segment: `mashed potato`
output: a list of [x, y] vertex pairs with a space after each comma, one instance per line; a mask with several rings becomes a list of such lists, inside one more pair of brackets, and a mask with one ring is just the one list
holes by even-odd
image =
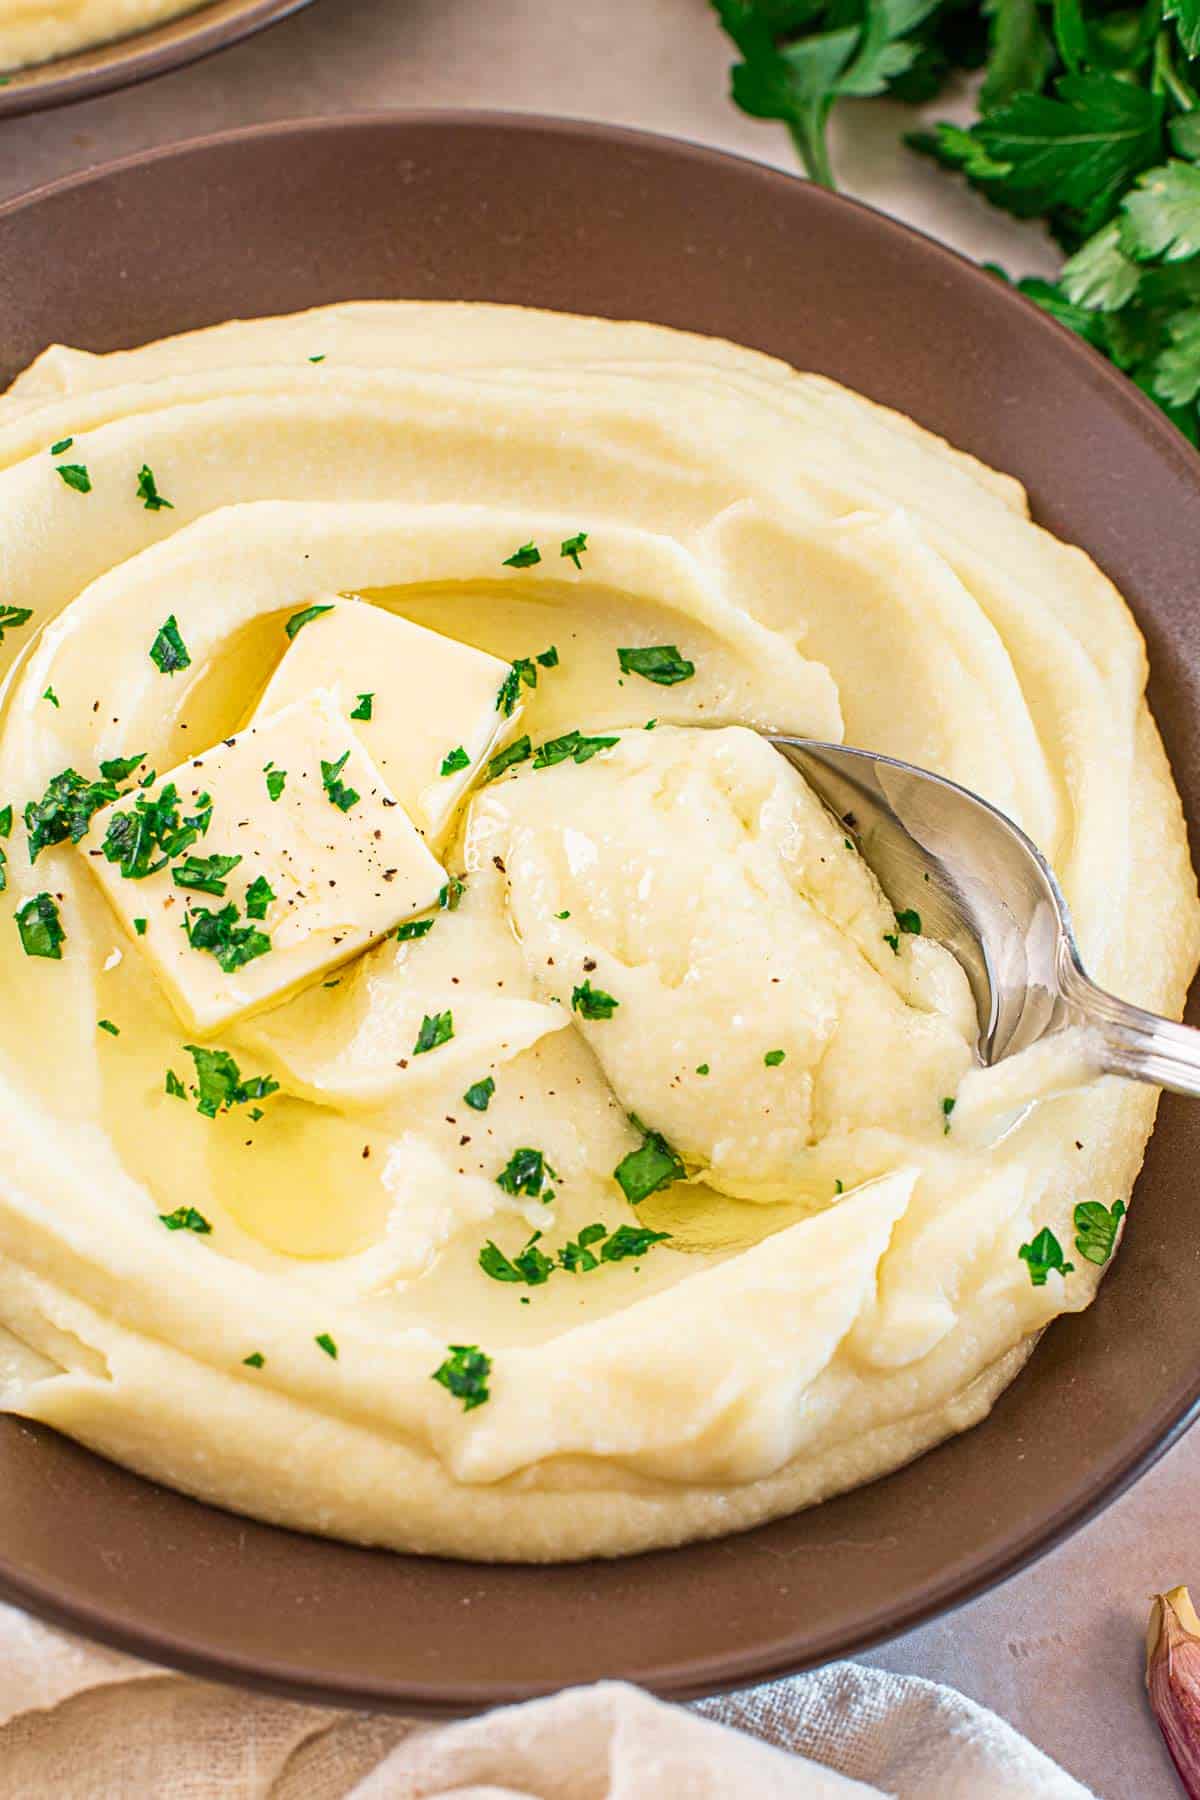
[[869, 1479], [980, 1419], [1054, 1315], [1086, 1307], [1110, 1257], [1153, 1119], [1154, 1093], [1108, 1077], [1045, 1099], [993, 1146], [953, 1128], [978, 1029], [965, 975], [911, 913], [896, 917], [855, 844], [754, 727], [863, 745], [939, 770], [1016, 817], [1055, 865], [1095, 977], [1131, 1000], [1177, 1015], [1200, 948], [1200, 916], [1178, 800], [1145, 699], [1145, 650], [1119, 594], [1087, 558], [1031, 524], [1020, 487], [848, 390], [730, 345], [650, 327], [490, 307], [377, 303], [223, 327], [104, 357], [52, 348], [0, 400], [0, 873], [0, 1105], [0, 1401], [176, 1487], [272, 1521], [408, 1551], [531, 1560], [620, 1553], [746, 1527]]
[[204, 0], [0, 0], [0, 69], [12, 69], [43, 63], [95, 45], [130, 36], [204, 4]]

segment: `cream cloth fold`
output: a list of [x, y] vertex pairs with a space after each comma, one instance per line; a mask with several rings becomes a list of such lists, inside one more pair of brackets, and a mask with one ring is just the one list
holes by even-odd
[[625, 1684], [610, 1681], [446, 1726], [303, 1706], [174, 1675], [62, 1634], [10, 1608], [0, 1607], [0, 1800], [53, 1795], [56, 1800], [284, 1800], [621, 1800], [844, 1800], [886, 1794], [898, 1800], [1089, 1800], [1088, 1792], [995, 1715], [944, 1686], [842, 1663], [799, 1678], [685, 1708], [666, 1705]]

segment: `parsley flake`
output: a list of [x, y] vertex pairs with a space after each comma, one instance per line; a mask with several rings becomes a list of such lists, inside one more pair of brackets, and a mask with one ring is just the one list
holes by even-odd
[[495, 1179], [502, 1190], [515, 1197], [523, 1195], [532, 1198], [540, 1198], [547, 1204], [553, 1197], [553, 1191], [545, 1187], [546, 1178], [557, 1179], [555, 1172], [546, 1161], [542, 1151], [524, 1146], [514, 1151], [507, 1165]]
[[321, 1333], [316, 1336], [314, 1341], [328, 1357], [334, 1360], [338, 1360], [338, 1347], [329, 1333]]
[[56, 709], [61, 708], [61, 703], [52, 687], [48, 686], [41, 697], [43, 700], [47, 701]]
[[625, 1156], [614, 1171], [614, 1176], [631, 1205], [638, 1205], [651, 1194], [684, 1178], [686, 1171], [680, 1158], [662, 1135], [641, 1125], [640, 1121], [633, 1119], [636, 1128], [642, 1131], [643, 1141], [640, 1147]]
[[439, 891], [438, 898], [439, 909], [451, 911], [457, 910], [465, 891], [465, 882], [462, 878], [452, 876]]
[[659, 685], [670, 686], [689, 679], [695, 674], [695, 664], [683, 657], [675, 644], [638, 648], [618, 648], [617, 653], [621, 672], [636, 674]]
[[585, 763], [598, 753], [616, 745], [620, 740], [615, 736], [587, 736], [574, 729], [556, 738], [545, 742], [539, 746], [533, 760], [534, 770], [549, 767], [569, 759], [580, 765]]
[[452, 1011], [449, 1010], [432, 1015], [425, 1015], [413, 1047], [412, 1054], [425, 1053], [450, 1041], [454, 1035]]
[[[244, 1081], [236, 1060], [227, 1051], [186, 1044], [185, 1049], [192, 1057], [195, 1064], [198, 1085], [193, 1089], [197, 1099], [197, 1111], [209, 1118], [215, 1118], [218, 1112], [268, 1097], [279, 1090], [279, 1083], [269, 1076], [257, 1076]], [[167, 1088], [168, 1094], [175, 1091], [171, 1085], [172, 1075], [169, 1071]]]
[[696, 1066], [695, 1074], [702, 1076], [707, 1076], [710, 1072], [710, 1065], [705, 1063]]
[[495, 1079], [489, 1076], [471, 1085], [462, 1096], [465, 1104], [476, 1111], [483, 1112], [487, 1110], [495, 1090]]
[[155, 477], [148, 465], [142, 464], [137, 477], [136, 497], [142, 501], [145, 509], [154, 512], [173, 509], [173, 504], [158, 492]]
[[81, 464], [58, 464], [56, 468], [56, 473], [67, 487], [82, 494], [91, 492], [92, 485], [87, 467]]
[[531, 541], [522, 545], [510, 557], [503, 559], [503, 565], [519, 569], [533, 566], [541, 562], [541, 555], [536, 545]]
[[213, 955], [224, 973], [231, 974], [272, 949], [270, 935], [257, 929], [253, 923], [240, 924], [236, 906], [232, 902], [218, 912], [205, 908], [197, 908], [186, 915], [183, 924], [190, 947]]
[[956, 1105], [956, 1097], [944, 1097], [941, 1102], [941, 1108], [943, 1116], [943, 1129], [944, 1135], [949, 1135], [951, 1118]]
[[15, 916], [23, 949], [27, 956], [52, 960], [62, 960], [62, 946], [66, 938], [58, 908], [50, 894], [43, 892], [35, 896], [21, 906]]
[[342, 782], [339, 777], [348, 760], [350, 753], [348, 749], [336, 762], [321, 761], [322, 782], [327, 796], [331, 803], [341, 811], [347, 813], [359, 802], [360, 796], [357, 791]]
[[535, 658], [536, 663], [547, 669], [559, 666], [559, 656], [556, 646], [552, 645], [546, 651], [537, 654]]
[[[41, 799], [27, 803], [24, 814], [30, 859], [35, 863], [43, 850], [68, 840], [76, 844], [86, 835], [96, 811], [119, 798], [118, 789], [113, 780], [88, 781], [72, 768], [66, 768], [51, 779]], [[11, 823], [11, 807], [7, 812]]]
[[265, 771], [267, 792], [271, 801], [276, 802], [280, 799], [285, 787], [287, 779], [287, 771], [272, 768]]
[[581, 984], [574, 987], [571, 998], [571, 1008], [588, 1021], [611, 1019], [620, 1002], [604, 990], [593, 988], [589, 978]]
[[358, 703], [349, 715], [351, 720], [359, 722], [370, 722], [373, 718], [373, 710], [374, 692], [364, 692], [357, 696]]
[[0, 809], [0, 838], [6, 839], [10, 837], [13, 823], [13, 808], [11, 803]]
[[1074, 1207], [1075, 1249], [1088, 1261], [1098, 1266], [1105, 1265], [1113, 1253], [1122, 1219], [1126, 1211], [1125, 1203], [1118, 1198], [1110, 1210], [1101, 1202], [1081, 1202]]
[[536, 1246], [541, 1233], [535, 1233], [523, 1250], [510, 1260], [492, 1240], [488, 1240], [478, 1254], [478, 1267], [493, 1280], [537, 1286], [544, 1285], [555, 1269], [555, 1263]]
[[110, 1020], [101, 1018], [98, 1022], [98, 1029], [114, 1037], [120, 1037], [120, 1029]]
[[169, 1214], [159, 1214], [161, 1222], [171, 1231], [185, 1230], [200, 1235], [211, 1234], [212, 1228], [210, 1223], [197, 1209], [182, 1204]]
[[419, 939], [427, 935], [433, 928], [436, 921], [432, 919], [419, 919], [404, 922], [396, 928], [395, 937], [400, 941], [409, 941]]
[[50, 456], [57, 456], [63, 454], [72, 447], [74, 440], [73, 436], [68, 436], [51, 445], [49, 452]]
[[265, 1356], [260, 1352], [255, 1352], [242, 1359], [243, 1365], [255, 1369], [261, 1369], [265, 1364]]
[[264, 921], [270, 906], [276, 899], [275, 893], [264, 876], [260, 875], [247, 888], [244, 902], [247, 916], [250, 920]]
[[901, 933], [912, 935], [920, 935], [922, 930], [921, 916], [915, 909], [907, 909], [896, 914], [896, 921]]
[[577, 569], [581, 568], [581, 556], [588, 549], [588, 536], [586, 532], [581, 531], [562, 541], [560, 547], [560, 557], [572, 560]]
[[622, 1224], [602, 1246], [601, 1259], [605, 1262], [614, 1262], [639, 1257], [655, 1244], [669, 1239], [671, 1234]]
[[6, 605], [0, 605], [0, 644], [3, 644], [5, 631], [9, 629], [17, 629], [26, 625], [33, 616], [32, 609], [15, 607]]
[[168, 1096], [186, 1100], [187, 1092], [183, 1083], [172, 1069], [168, 1069], [165, 1079], [165, 1092]]
[[145, 937], [148, 927], [148, 920], [143, 917], [138, 917], [133, 920], [135, 931], [139, 937]]
[[448, 1357], [433, 1374], [432, 1378], [463, 1402], [463, 1409], [466, 1413], [485, 1403], [491, 1397], [488, 1382], [493, 1360], [475, 1345], [450, 1345]]
[[227, 883], [225, 879], [243, 860], [241, 855], [227, 855], [213, 854], [205, 857], [190, 856], [172, 870], [174, 884], [185, 889], [198, 891], [219, 898], [225, 897]]
[[1049, 1272], [1057, 1272], [1064, 1276], [1073, 1271], [1074, 1265], [1064, 1261], [1062, 1248], [1056, 1236], [1050, 1228], [1045, 1227], [1036, 1234], [1031, 1243], [1020, 1245], [1018, 1255], [1027, 1264], [1032, 1285], [1038, 1287], [1046, 1285]]
[[899, 955], [899, 933], [882, 933], [883, 939], [891, 948], [896, 955]]
[[440, 774], [444, 777], [460, 771], [468, 767], [471, 760], [464, 746], [460, 745], [447, 753], [443, 759], [440, 768]]
[[154, 801], [139, 793], [131, 811], [114, 813], [109, 819], [102, 848], [106, 860], [119, 865], [122, 877], [139, 881], [158, 872], [173, 858], [186, 852], [207, 830], [211, 821], [212, 806], [209, 794], [202, 794], [197, 801], [198, 811], [192, 815], [180, 815], [178, 790], [169, 782]]
[[785, 1051], [780, 1048], [769, 1050], [763, 1057], [765, 1066], [770, 1067], [778, 1067], [785, 1059]]
[[171, 614], [160, 628], [149, 651], [150, 658], [162, 674], [172, 675], [191, 666], [191, 657], [182, 638], [175, 614]]
[[527, 734], [518, 738], [505, 749], [490, 759], [488, 766], [488, 781], [496, 779], [510, 768], [530, 758], [532, 751], [531, 739]]
[[287, 621], [285, 627], [286, 634], [289, 640], [294, 640], [300, 630], [319, 617], [333, 611], [333, 603], [310, 606], [291, 616]]

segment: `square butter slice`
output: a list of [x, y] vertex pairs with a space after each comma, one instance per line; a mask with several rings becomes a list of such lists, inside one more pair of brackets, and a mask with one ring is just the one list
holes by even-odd
[[[333, 693], [341, 712], [412, 820], [435, 846], [444, 834], [462, 795], [480, 776], [481, 767], [501, 734], [508, 735], [519, 716], [519, 703], [508, 718], [499, 712], [496, 699], [510, 669], [507, 663], [363, 601], [322, 594], [311, 602], [331, 609], [300, 630], [280, 662], [257, 711], [268, 715], [320, 686]], [[467, 754], [467, 765], [441, 776], [443, 761], [460, 747]], [[369, 718], [351, 719], [363, 695], [371, 696]]]
[[[142, 797], [152, 803], [172, 784], [177, 790], [179, 817], [197, 816], [211, 802], [211, 820], [204, 834], [160, 871], [138, 879], [128, 875], [101, 850], [113, 816], [134, 811], [139, 789], [98, 813], [81, 850], [140, 951], [148, 957], [185, 1025], [199, 1034], [211, 1034], [247, 1014], [283, 999], [294, 989], [356, 953], [406, 918], [433, 906], [446, 877], [329, 693], [320, 691], [268, 716], [258, 716], [240, 734], [161, 777]], [[242, 859], [223, 879], [223, 895], [178, 884], [188, 860], [216, 856]], [[213, 934], [211, 918], [231, 906], [237, 910], [232, 929], [255, 954], [238, 966], [238, 943], [206, 950], [194, 940]], [[249, 931], [265, 934], [271, 945], [265, 951]], [[136, 935], [135, 919], [146, 920], [145, 934]]]

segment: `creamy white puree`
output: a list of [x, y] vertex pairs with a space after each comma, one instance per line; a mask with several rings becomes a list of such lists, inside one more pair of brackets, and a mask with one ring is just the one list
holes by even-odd
[[[1200, 948], [1200, 917], [1177, 796], [1146, 704], [1144, 646], [1120, 597], [1088, 558], [1031, 524], [1019, 486], [849, 391], [734, 346], [655, 328], [486, 307], [393, 303], [239, 323], [104, 357], [52, 348], [0, 400], [0, 605], [34, 610], [1, 644], [0, 802], [16, 806], [0, 910], [0, 1314], [4, 1404], [189, 1492], [302, 1528], [420, 1551], [526, 1560], [617, 1553], [740, 1528], [866, 1480], [981, 1418], [1051, 1318], [1088, 1305], [1102, 1270], [1075, 1249], [1075, 1205], [1127, 1201], [1153, 1119], [1154, 1092], [1074, 1069], [1078, 1085], [1034, 1104], [1002, 1138], [944, 1126], [961, 1081], [977, 1120], [1029, 1097], [973, 1066], [975, 1019], [963, 972], [930, 939], [902, 932], [859, 855], [753, 725], [860, 744], [943, 772], [1010, 812], [1053, 862], [1095, 977], [1129, 999], [1177, 1015]], [[338, 667], [336, 612], [285, 638], [288, 617], [342, 594], [508, 662], [558, 650], [507, 723], [414, 660], [381, 656], [361, 750], [401, 794], [405, 706], [423, 755], [469, 743], [474, 781], [496, 728], [539, 745], [573, 729], [617, 738], [585, 762], [520, 763], [447, 817], [434, 776], [404, 775], [406, 805], [462, 900], [422, 938], [383, 941], [282, 996], [252, 989], [234, 1021], [204, 1040], [280, 1090], [209, 1119], [163, 1087], [167, 1069], [194, 1085], [188, 1031], [122, 891], [119, 915], [89, 865], [93, 836], [28, 856], [21, 810], [60, 771], [142, 751], [159, 776], [218, 746], [314, 680], [348, 713], [361, 662]], [[593, 1221], [670, 1233], [640, 1255], [527, 1285], [490, 1279], [477, 1260], [488, 1239], [512, 1259], [532, 1234], [551, 1258]], [[613, 1172], [643, 1141], [631, 1114], [672, 1146], [684, 1175], [630, 1207]], [[40, 891], [53, 896], [66, 936], [60, 961], [25, 956], [11, 915]], [[432, 1376], [455, 1344], [487, 1352], [489, 1399], [469, 1410]], [[668, 687], [620, 670], [617, 646], [677, 645], [696, 673]], [[495, 1179], [520, 1147], [541, 1149], [555, 1197], [506, 1192]], [[1074, 1269], [1035, 1286], [1019, 1249], [1050, 1228]], [[166, 677], [147, 654], [170, 613], [192, 662]], [[583, 981], [619, 1002], [610, 1017], [583, 1018], [571, 1001]], [[454, 1037], [413, 1055], [423, 1021], [449, 1011]], [[172, 506], [148, 511], [136, 479], [145, 465]], [[160, 1219], [194, 1207], [212, 1231], [166, 1230]], [[219, 800], [203, 851], [228, 849]], [[486, 1112], [462, 1098], [486, 1077], [496, 1084]], [[90, 492], [67, 485], [55, 465], [86, 467]], [[558, 547], [585, 531], [579, 569]], [[530, 541], [541, 562], [505, 566]]]

